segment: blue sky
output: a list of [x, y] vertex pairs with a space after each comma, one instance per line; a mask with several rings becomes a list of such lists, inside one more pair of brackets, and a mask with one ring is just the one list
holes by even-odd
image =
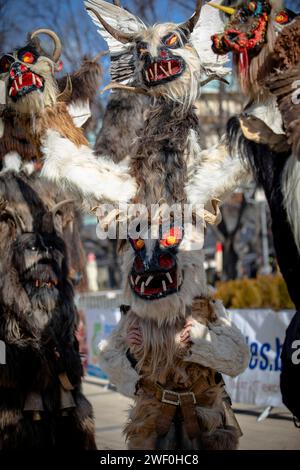
[[[0, 29], [9, 25], [5, 44], [0, 44], [0, 48], [3, 52], [9, 50], [18, 45], [24, 44], [27, 32], [36, 28], [44, 27], [52, 29], [58, 33], [62, 40], [64, 53], [63, 57], [64, 65], [64, 72], [69, 71], [79, 66], [81, 57], [85, 54], [95, 56], [100, 50], [107, 49], [106, 44], [96, 31], [95, 27], [85, 11], [83, 0], [11, 0], [5, 0], [6, 4], [5, 14], [1, 17]], [[194, 0], [182, 0], [178, 2], [191, 7], [186, 10], [180, 7], [171, 0], [155, 0], [155, 10], [157, 17], [157, 21], [169, 21], [180, 22], [186, 19], [193, 12]], [[290, 0], [285, 3], [288, 7], [300, 12], [300, 0]], [[134, 0], [121, 0], [123, 5], [128, 7], [135, 14]], [[107, 71], [109, 61], [107, 57], [103, 62]], [[105, 73], [105, 83], [109, 82], [109, 75]]]

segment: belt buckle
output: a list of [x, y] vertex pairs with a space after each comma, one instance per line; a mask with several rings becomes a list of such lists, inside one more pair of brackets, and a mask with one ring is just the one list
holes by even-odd
[[[170, 404], [175, 406], [179, 406], [180, 405], [180, 401], [179, 394], [176, 392], [169, 390], [163, 390], [163, 393], [161, 401], [163, 403]], [[168, 400], [166, 397], [167, 394], [178, 397], [176, 401]]]
[[180, 397], [182, 396], [186, 396], [191, 395], [193, 399], [193, 404], [195, 404], [196, 406], [197, 401], [196, 403], [196, 398], [194, 392], [183, 392], [185, 393], [180, 393], [179, 396], [179, 400], [180, 402]]

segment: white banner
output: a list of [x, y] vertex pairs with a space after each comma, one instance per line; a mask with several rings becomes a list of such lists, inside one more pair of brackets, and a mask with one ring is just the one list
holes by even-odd
[[98, 377], [98, 378], [107, 379], [106, 374], [101, 369], [99, 365], [98, 353], [99, 353], [98, 345], [101, 340], [108, 337], [119, 321], [121, 316], [119, 308], [95, 308], [93, 309], [86, 309], [87, 343], [88, 341], [88, 359], [87, 374]]
[[[281, 368], [281, 361], [280, 356], [286, 329], [294, 315], [294, 311], [285, 311], [275, 312], [270, 309], [243, 309], [230, 311], [233, 321], [242, 332], [248, 344], [251, 354], [249, 365], [245, 372], [236, 378], [224, 377], [229, 394], [234, 402], [264, 406], [283, 406], [280, 393], [279, 380]], [[119, 306], [122, 302], [120, 292], [109, 292], [90, 296], [81, 296], [81, 308], [84, 308], [86, 315], [88, 350], [88, 374], [106, 379], [107, 377], [100, 367], [98, 360], [98, 345], [101, 339], [106, 338], [115, 327], [120, 319]]]
[[276, 312], [267, 309], [261, 310], [242, 309], [240, 310], [231, 310], [230, 313], [233, 321], [242, 332], [245, 337], [250, 349], [251, 356], [248, 368], [239, 376], [235, 378], [228, 377], [224, 377], [232, 401], [247, 404], [253, 404], [259, 406], [270, 406], [279, 407], [284, 406], [281, 399], [280, 387], [279, 382], [281, 367], [281, 361], [280, 356], [285, 335], [285, 331], [295, 313], [292, 311], [284, 311]]

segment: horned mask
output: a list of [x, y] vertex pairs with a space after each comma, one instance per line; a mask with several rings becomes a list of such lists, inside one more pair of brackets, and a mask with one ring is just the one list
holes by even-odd
[[[258, 1], [242, 1], [235, 2], [235, 6], [224, 6], [210, 2], [210, 6], [222, 11], [224, 15], [224, 31], [220, 34], [216, 32], [212, 37], [212, 48], [215, 53], [219, 55], [226, 54], [231, 51], [234, 55], [234, 61], [237, 65], [242, 88], [246, 92], [248, 91], [249, 71], [250, 65], [253, 60], [257, 58], [257, 63], [254, 69], [258, 69], [266, 60], [273, 47], [277, 32], [279, 32], [293, 21], [297, 15], [289, 9], [283, 8], [281, 1], [258, 0]], [[256, 73], [250, 72], [250, 73], [256, 80]]]
[[222, 23], [219, 12], [211, 15], [211, 9], [206, 5], [202, 6], [202, 0], [196, 0], [196, 11], [188, 20], [180, 24], [170, 23], [159, 24], [148, 27], [138, 18], [125, 10], [102, 0], [89, 0], [84, 3], [87, 10], [101, 34], [108, 44], [111, 56], [111, 74], [113, 81], [113, 87], [132, 86], [140, 92], [156, 97], [166, 97], [181, 103], [195, 99], [198, 95], [200, 82], [224, 76], [229, 70], [223, 66], [227, 61], [226, 57], [215, 58], [209, 46], [209, 38], [212, 33], [222, 29]]
[[[19, 113], [31, 114], [38, 112], [46, 106], [50, 106], [55, 103], [57, 94], [57, 88], [54, 76], [55, 71], [60, 69], [61, 43], [59, 38], [53, 31], [46, 29], [38, 29], [28, 35], [28, 43], [23, 47], [4, 54], [0, 59], [0, 78], [2, 94], [1, 103], [7, 107]], [[48, 35], [52, 40], [54, 44], [54, 49], [52, 54], [47, 56], [40, 46], [40, 42], [38, 38], [40, 34]]]

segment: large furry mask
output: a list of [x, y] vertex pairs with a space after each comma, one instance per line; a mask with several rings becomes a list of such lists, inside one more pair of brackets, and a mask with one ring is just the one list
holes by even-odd
[[276, 36], [276, 33], [281, 31], [284, 27], [291, 23], [297, 15], [291, 11], [282, 7], [282, 2], [277, 0], [273, 1], [264, 0], [252, 1], [243, 1], [233, 2], [234, 6], [226, 6], [210, 3], [210, 6], [222, 11], [226, 16], [224, 19], [224, 30], [221, 34], [216, 32], [212, 37], [212, 48], [215, 53], [219, 55], [226, 54], [230, 52], [234, 53], [234, 63], [236, 64], [238, 73], [241, 80], [242, 89], [247, 92], [248, 91], [249, 69], [251, 62], [257, 57], [257, 69], [268, 59], [269, 52], [272, 51]]
[[[198, 295], [207, 295], [206, 288], [203, 251], [199, 249], [191, 251], [191, 234], [185, 234], [182, 225], [171, 224], [167, 229], [161, 227], [158, 239], [151, 237], [151, 227], [147, 236], [134, 239], [129, 238], [124, 247], [123, 277], [125, 285], [125, 299], [137, 315], [147, 318], [151, 318], [160, 322], [167, 320], [175, 321], [178, 316], [185, 314], [185, 309], [192, 304], [193, 298]], [[192, 238], [196, 237], [193, 231]]]
[[209, 44], [210, 35], [220, 26], [221, 32], [222, 23], [219, 12], [210, 15], [211, 10], [206, 5], [201, 8], [202, 0], [196, 0], [196, 12], [190, 19], [181, 24], [167, 23], [148, 27], [138, 18], [121, 8], [101, 0], [89, 0], [84, 2], [87, 10], [102, 35], [107, 42], [111, 53], [111, 73], [113, 81], [125, 85], [134, 84], [136, 88], [151, 96], [160, 97], [167, 97], [176, 101], [183, 102], [189, 97], [197, 97], [201, 80], [205, 81], [211, 78], [221, 77], [229, 71], [224, 66], [228, 58], [216, 58], [210, 49]]
[[[45, 29], [39, 29], [30, 34], [28, 38], [28, 43], [23, 47], [4, 54], [0, 59], [0, 81], [5, 84], [2, 88], [2, 93], [6, 93], [5, 106], [6, 107], [19, 113], [32, 114], [39, 112], [46, 106], [51, 106], [56, 102], [57, 90], [57, 84], [54, 75], [55, 71], [60, 68], [61, 43], [58, 37], [53, 31]], [[49, 58], [41, 48], [37, 35], [43, 33], [51, 37], [54, 43], [54, 53]], [[1, 103], [4, 101], [2, 96]]]
[[60, 211], [64, 202], [59, 203], [48, 210], [30, 185], [20, 178], [12, 178], [8, 175], [5, 185], [9, 195], [13, 189], [15, 197], [7, 201], [7, 191], [1, 196], [0, 205], [0, 254], [1, 258], [0, 269], [1, 274], [0, 293], [1, 303], [17, 314], [30, 314], [36, 327], [41, 328], [46, 325], [55, 309], [62, 291], [68, 295], [72, 290], [67, 279], [68, 275], [67, 257], [60, 226], [61, 215]]

